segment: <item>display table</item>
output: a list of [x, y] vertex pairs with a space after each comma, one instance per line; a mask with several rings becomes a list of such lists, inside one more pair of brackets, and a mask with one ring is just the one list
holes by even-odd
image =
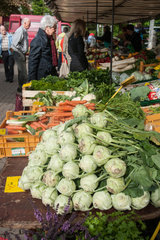
[[[28, 161], [27, 157], [14, 157], [10, 158], [7, 158], [6, 162], [1, 174], [0, 179], [0, 226], [5, 227], [21, 229], [30, 229], [40, 227], [40, 223], [35, 220], [34, 213], [32, 203], [33, 202], [37, 208], [41, 210], [42, 214], [46, 212], [46, 207], [42, 204], [41, 200], [33, 199], [30, 194], [30, 191], [14, 193], [4, 193], [6, 178], [9, 176], [20, 176], [25, 166], [27, 165]], [[139, 214], [142, 220], [146, 220], [153, 219], [160, 217], [160, 208], [156, 208], [150, 204], [145, 208], [139, 211], [134, 211]], [[110, 213], [116, 210], [112, 209], [104, 212]], [[81, 214], [77, 212], [77, 215]]]

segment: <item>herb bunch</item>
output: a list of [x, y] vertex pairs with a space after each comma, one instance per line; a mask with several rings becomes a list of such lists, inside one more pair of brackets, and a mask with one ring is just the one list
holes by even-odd
[[29, 230], [25, 231], [25, 234], [26, 240], [66, 240], [71, 239], [75, 240], [75, 239], [79, 240], [82, 239], [78, 237], [79, 234], [84, 236], [84, 239], [90, 240], [94, 240], [98, 238], [96, 236], [92, 238], [87, 228], [84, 224], [85, 221], [88, 216], [88, 214], [85, 215], [77, 220], [77, 213], [75, 212], [71, 212], [73, 213], [69, 214], [68, 215], [70, 206], [69, 204], [65, 207], [64, 212], [64, 214], [62, 215], [57, 214], [57, 210], [53, 213], [50, 208], [51, 207], [47, 206], [47, 210], [44, 216], [40, 210], [36, 208], [32, 201], [32, 205], [34, 209], [34, 215], [41, 225], [41, 228], [37, 229], [36, 231], [34, 230]]

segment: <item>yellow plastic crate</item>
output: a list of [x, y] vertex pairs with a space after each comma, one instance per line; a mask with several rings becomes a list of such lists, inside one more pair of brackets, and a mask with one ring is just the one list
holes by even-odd
[[[23, 156], [27, 156], [29, 152], [34, 150], [39, 142], [40, 141], [40, 137], [38, 136], [33, 136], [27, 132], [26, 133], [20, 134], [13, 134], [9, 135], [5, 134], [6, 135], [0, 135], [0, 158], [7, 157]], [[35, 112], [31, 111], [27, 111], [13, 112], [10, 111], [6, 113], [6, 117], [5, 119], [0, 126], [0, 130], [2, 133], [4, 129], [5, 131], [6, 122], [9, 118], [16, 115], [28, 114], [32, 114]]]

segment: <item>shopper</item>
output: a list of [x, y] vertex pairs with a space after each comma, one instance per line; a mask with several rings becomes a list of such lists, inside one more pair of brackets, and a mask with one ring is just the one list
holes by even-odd
[[140, 52], [138, 51], [142, 50], [142, 41], [139, 33], [135, 32], [134, 29], [134, 25], [130, 24], [126, 26], [128, 27], [127, 28], [128, 40], [127, 39], [124, 43], [124, 46], [126, 46], [131, 50], [129, 51], [136, 52]]
[[13, 55], [11, 51], [12, 37], [12, 35], [7, 32], [5, 26], [1, 25], [0, 28], [0, 55], [2, 55], [2, 59], [4, 64], [5, 75], [7, 83], [8, 82], [13, 82], [14, 72], [14, 60]]
[[95, 34], [94, 33], [90, 33], [88, 39], [88, 43], [89, 47], [95, 47], [96, 45], [96, 41]]
[[36, 36], [32, 41], [30, 45], [30, 49], [28, 67], [28, 79], [29, 81], [34, 80], [38, 80], [49, 75], [57, 75], [56, 68], [58, 62], [57, 61], [57, 55], [55, 43], [53, 38], [53, 34], [57, 31], [56, 30], [57, 21], [55, 17], [49, 15], [45, 15], [41, 20], [41, 27], [40, 27]]
[[24, 18], [22, 21], [22, 25], [17, 29], [13, 35], [13, 39], [12, 46], [14, 58], [18, 68], [18, 87], [17, 91], [21, 93], [22, 89], [23, 84], [27, 82], [27, 78], [26, 61], [26, 54], [28, 51], [28, 35], [27, 30], [30, 28], [31, 22], [29, 18]]
[[69, 37], [68, 44], [68, 52], [71, 58], [70, 69], [71, 72], [78, 71], [80, 72], [88, 68], [88, 62], [86, 56], [85, 57], [84, 46], [85, 46], [83, 38], [85, 37], [86, 25], [84, 21], [80, 19], [78, 19], [74, 21], [72, 25], [71, 30], [68, 37]]
[[68, 27], [64, 27], [63, 30], [63, 32], [59, 34], [56, 40], [56, 46], [58, 53], [58, 70], [59, 72], [62, 62], [62, 53], [61, 42], [63, 38], [68, 31]]
[[105, 43], [104, 44], [104, 45], [107, 49], [111, 44], [111, 34], [110, 27], [106, 25], [104, 27], [104, 33], [101, 37], [97, 37], [97, 40], [99, 40]]

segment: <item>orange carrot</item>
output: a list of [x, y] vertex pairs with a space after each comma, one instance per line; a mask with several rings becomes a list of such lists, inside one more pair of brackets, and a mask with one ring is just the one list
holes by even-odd
[[8, 134], [19, 134], [23, 133], [23, 131], [15, 130], [8, 130]]
[[64, 112], [69, 111], [70, 113], [70, 110], [71, 112], [74, 107], [72, 106], [61, 106], [57, 109], [61, 111], [66, 111]]
[[12, 130], [19, 130], [23, 131], [26, 130], [26, 127], [19, 126], [15, 125], [7, 125], [6, 128]]
[[83, 106], [89, 107], [92, 106], [92, 107], [95, 106], [95, 103], [88, 103]]
[[47, 125], [43, 124], [45, 123], [40, 122], [39, 123], [44, 131], [45, 130], [47, 129]]
[[68, 105], [75, 106], [79, 104], [84, 104], [88, 102], [85, 100], [81, 100], [77, 101], [79, 100], [75, 101], [69, 101], [67, 100], [66, 102]]

